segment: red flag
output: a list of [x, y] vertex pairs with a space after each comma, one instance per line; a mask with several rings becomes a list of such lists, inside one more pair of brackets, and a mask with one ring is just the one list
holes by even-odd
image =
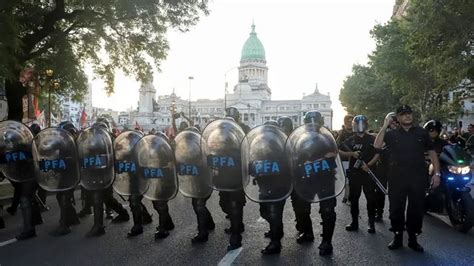
[[85, 111], [85, 107], [82, 111], [80, 119], [80, 127], [83, 128], [86, 126], [87, 117], [87, 113]]

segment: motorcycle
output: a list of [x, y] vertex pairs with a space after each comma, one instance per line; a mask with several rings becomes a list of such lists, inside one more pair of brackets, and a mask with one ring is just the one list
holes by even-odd
[[441, 172], [441, 182], [439, 187], [430, 191], [427, 195], [427, 210], [436, 213], [443, 215], [447, 215], [453, 227], [458, 231], [465, 233], [469, 231], [474, 226], [474, 201], [471, 195], [472, 186], [471, 181], [473, 178], [473, 172], [471, 168], [471, 157], [464, 148], [458, 145], [446, 145], [439, 157]]

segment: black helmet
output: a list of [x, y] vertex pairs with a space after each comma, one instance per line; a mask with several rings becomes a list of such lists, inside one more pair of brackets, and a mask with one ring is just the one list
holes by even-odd
[[102, 122], [97, 122], [93, 124], [93, 126], [98, 127], [100, 127], [106, 130], [107, 131], [109, 131], [109, 128], [106, 123], [105, 123], [101, 121]]
[[307, 111], [304, 117], [304, 122], [305, 124], [312, 123], [322, 126], [324, 125], [324, 119], [320, 112], [316, 111]]
[[194, 132], [198, 134], [201, 134], [200, 130], [195, 126], [190, 126], [192, 127], [188, 127], [184, 130]]
[[360, 133], [364, 133], [367, 129], [368, 131], [368, 120], [366, 116], [362, 115], [358, 115], [354, 117], [352, 121], [352, 126], [353, 132]]
[[181, 131], [189, 127], [188, 123], [184, 121], [182, 121], [179, 126], [178, 131]]
[[236, 122], [240, 120], [240, 114], [237, 108], [234, 107], [230, 107], [226, 109], [226, 117], [232, 117]]
[[39, 124], [35, 123], [33, 123], [32, 125], [31, 123], [30, 129], [32, 132], [35, 137], [41, 130], [41, 128]]
[[278, 127], [279, 127], [279, 125], [277, 121], [273, 120], [268, 120], [266, 121], [262, 124], [267, 125], [272, 125]]
[[279, 126], [284, 132], [288, 134], [292, 132], [293, 130], [293, 124], [292, 120], [289, 117], [285, 116], [281, 116], [283, 117], [279, 117], [277, 121], [278, 121]]
[[428, 131], [437, 131], [439, 134], [442, 130], [442, 125], [440, 121], [436, 120], [430, 120], [423, 125], [424, 129]]
[[78, 132], [73, 123], [69, 121], [63, 121], [58, 125], [60, 129], [61, 128], [64, 129], [70, 133], [74, 135]]
[[96, 124], [101, 123], [103, 123], [104, 124], [106, 128], [104, 128], [108, 131], [112, 130], [111, 129], [110, 121], [107, 118], [103, 117], [99, 117], [98, 119], [97, 117]]

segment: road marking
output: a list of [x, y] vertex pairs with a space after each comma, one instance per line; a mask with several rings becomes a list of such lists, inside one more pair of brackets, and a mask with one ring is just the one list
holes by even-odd
[[440, 215], [436, 213], [430, 212], [428, 212], [428, 214], [440, 220], [450, 226], [452, 226], [450, 221], [448, 217], [443, 215]]
[[239, 255], [243, 249], [242, 247], [239, 248], [234, 250], [228, 251], [218, 264], [218, 266], [227, 266], [231, 265], [234, 261]]
[[17, 242], [17, 239], [11, 239], [0, 243], [0, 247], [1, 247]]

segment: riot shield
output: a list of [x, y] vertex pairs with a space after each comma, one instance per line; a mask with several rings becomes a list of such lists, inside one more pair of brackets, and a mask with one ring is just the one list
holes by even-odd
[[34, 179], [34, 169], [31, 148], [33, 137], [32, 133], [28, 127], [20, 122], [7, 120], [0, 122], [0, 171], [10, 180], [16, 182], [22, 182]]
[[88, 190], [98, 190], [107, 188], [113, 183], [114, 177], [114, 170], [113, 145], [111, 135], [103, 128], [96, 126], [92, 126], [81, 132], [76, 141], [80, 167], [81, 185]]
[[32, 149], [35, 171], [35, 177], [39, 185], [47, 191], [56, 192], [69, 190], [75, 187], [80, 182], [79, 165], [74, 138], [69, 132], [61, 128], [48, 128], [43, 130], [34, 137], [33, 142]]
[[212, 192], [212, 182], [206, 164], [206, 159], [201, 152], [200, 141], [201, 136], [197, 133], [189, 130], [186, 130], [179, 133], [175, 138], [175, 154], [178, 180], [179, 182], [179, 190], [185, 197], [200, 198], [207, 198]]
[[280, 128], [272, 125], [261, 125], [251, 130], [245, 137], [242, 143], [242, 174], [243, 186], [245, 193], [250, 200], [257, 202], [271, 202], [280, 201], [286, 198], [291, 194], [292, 188], [292, 180], [288, 162], [285, 153], [285, 143], [287, 136]]
[[153, 200], [170, 200], [176, 196], [178, 189], [178, 185], [175, 168], [174, 154], [172, 148], [165, 138], [155, 135], [147, 135], [139, 140], [134, 149], [134, 157], [138, 168], [137, 171], [137, 175], [141, 178], [148, 180], [149, 184], [148, 189], [144, 195], [147, 199]]
[[213, 186], [216, 190], [225, 191], [237, 191], [242, 189], [241, 143], [245, 135], [245, 134], [241, 127], [234, 121], [227, 119], [218, 119], [208, 124], [206, 128], [203, 131], [201, 139], [201, 148], [205, 158], [206, 158], [207, 164], [211, 177]]
[[288, 138], [285, 147], [285, 152], [289, 158], [290, 167], [292, 175], [295, 192], [304, 200], [308, 202], [319, 202], [329, 198], [333, 198], [340, 194], [344, 188], [345, 180], [344, 172], [335, 140], [329, 130], [316, 124], [309, 123], [301, 126], [293, 131]]
[[146, 179], [137, 175], [137, 166], [134, 157], [133, 149], [138, 142], [143, 136], [143, 133], [136, 131], [125, 131], [118, 136], [114, 141], [115, 173], [115, 179], [113, 185], [114, 190], [119, 194], [124, 196], [139, 195], [143, 195], [148, 188], [148, 179]]

